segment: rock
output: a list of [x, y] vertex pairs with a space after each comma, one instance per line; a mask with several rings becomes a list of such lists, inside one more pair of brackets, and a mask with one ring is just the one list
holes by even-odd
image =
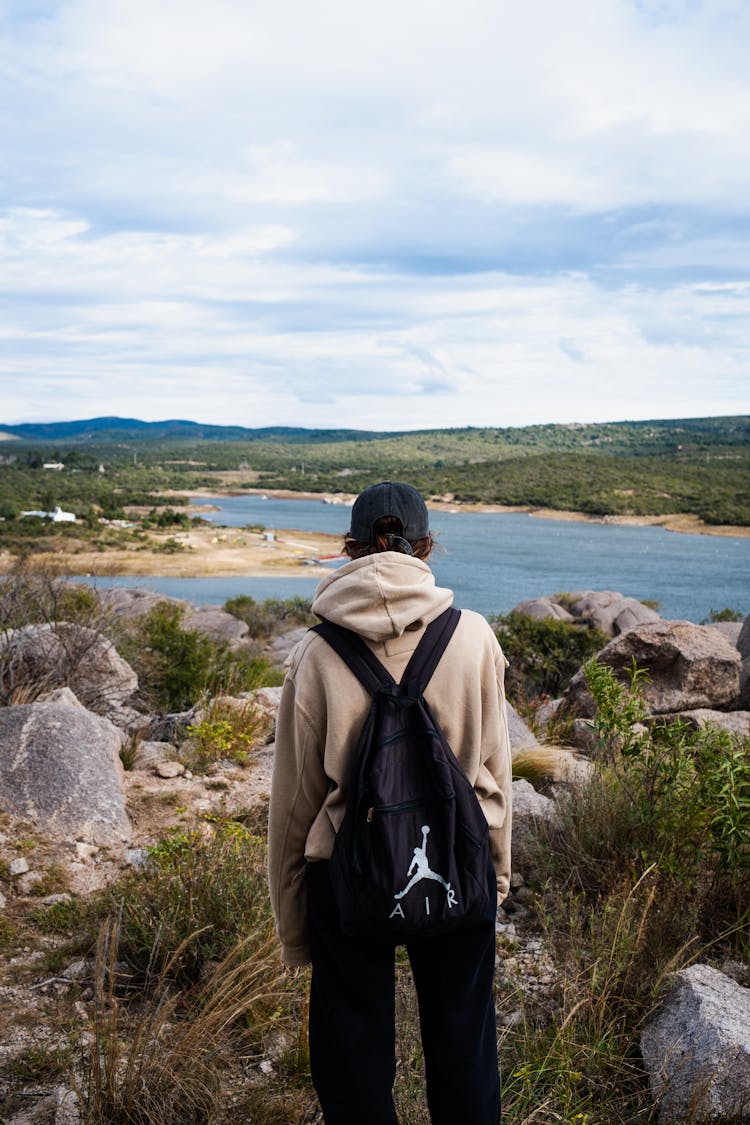
[[119, 757], [121, 743], [120, 732], [107, 720], [80, 707], [54, 703], [36, 703], [0, 708], [0, 806], [5, 812], [29, 818], [48, 835], [74, 839], [82, 836], [105, 844], [129, 837], [130, 832], [121, 780], [122, 766]]
[[133, 848], [126, 851], [124, 857], [124, 862], [128, 865], [138, 870], [142, 870], [147, 866], [149, 859], [149, 854], [147, 849], [143, 848]]
[[155, 767], [155, 773], [163, 779], [172, 779], [182, 775], [185, 771], [185, 767], [182, 763], [175, 761], [163, 761], [157, 763]]
[[41, 905], [48, 906], [57, 905], [70, 902], [72, 901], [72, 895], [67, 892], [60, 892], [51, 894], [41, 899]]
[[37, 697], [36, 702], [58, 703], [70, 706], [84, 707], [84, 706], [69, 686], [62, 686], [43, 693]]
[[531, 747], [535, 747], [539, 745], [538, 741], [534, 734], [510, 703], [506, 702], [506, 710], [511, 749], [512, 752]]
[[[660, 621], [638, 626], [612, 640], [598, 655], [599, 662], [609, 665], [625, 678], [633, 660], [648, 673], [649, 680], [643, 684], [643, 693], [649, 709], [654, 715], [700, 708], [729, 709], [737, 703], [739, 695], [740, 654], [719, 631], [685, 621]], [[563, 695], [565, 712], [573, 708], [580, 716], [593, 717], [594, 705], [586, 685], [583, 671], [579, 669]]]
[[268, 649], [270, 656], [274, 663], [279, 664], [284, 664], [287, 660], [291, 652], [304, 637], [307, 632], [307, 627], [300, 627], [281, 634], [273, 639]]
[[46, 684], [51, 688], [68, 686], [82, 705], [100, 715], [118, 708], [138, 689], [137, 673], [119, 655], [111, 642], [95, 630], [79, 625], [66, 623], [29, 625], [0, 635], [0, 651], [4, 663], [17, 683]]
[[596, 749], [598, 740], [592, 719], [587, 719], [577, 718], [572, 722], [571, 737], [572, 745], [585, 753], [591, 753]]
[[30, 868], [28, 861], [24, 858], [18, 858], [10, 862], [8, 866], [9, 875], [12, 877], [17, 877], [25, 874], [29, 872]]
[[74, 844], [74, 853], [78, 862], [92, 862], [100, 850], [97, 846], [80, 841]]
[[36, 871], [31, 871], [19, 877], [18, 882], [18, 887], [19, 893], [23, 896], [27, 896], [32, 893], [33, 888], [40, 885], [43, 881], [43, 877], [41, 873]]
[[664, 715], [659, 718], [678, 720], [687, 723], [696, 729], [700, 727], [713, 726], [744, 737], [750, 736], [750, 711], [732, 711], [728, 712], [718, 711], [706, 708], [697, 708], [678, 713]]
[[550, 723], [556, 716], [562, 702], [560, 698], [557, 699], [547, 700], [538, 707], [535, 714], [535, 720], [539, 728], [544, 732]]
[[133, 759], [133, 769], [140, 770], [149, 769], [162, 762], [174, 760], [176, 749], [173, 743], [167, 742], [147, 740], [137, 744]]
[[195, 724], [198, 720], [199, 709], [195, 707], [186, 711], [175, 713], [170, 713], [155, 717], [143, 733], [148, 735], [148, 741], [161, 741], [175, 743], [180, 742], [188, 726]]
[[715, 629], [720, 632], [737, 648], [742, 628], [742, 622], [710, 622], [706, 624], [708, 628]]
[[1, 910], [5, 909], [6, 903], [7, 901], [4, 895], [0, 891], [0, 910]]
[[750, 991], [717, 970], [703, 964], [695, 964], [677, 974], [675, 984], [657, 1015], [645, 1028], [641, 1037], [641, 1051], [648, 1071], [652, 1093], [660, 1104], [659, 1125], [683, 1125], [687, 1121], [750, 1120]]
[[740, 706], [750, 709], [750, 614], [748, 614], [742, 623], [740, 634], [737, 643], [737, 648], [741, 658], [740, 691]]
[[579, 591], [565, 595], [565, 600], [575, 618], [611, 636], [617, 636], [639, 625], [660, 621], [660, 615], [636, 599], [614, 591]]
[[539, 597], [532, 599], [525, 600], [515, 606], [512, 612], [536, 619], [547, 619], [560, 620], [572, 623], [575, 619], [564, 607], [552, 598]]
[[282, 690], [282, 686], [260, 688], [245, 694], [266, 714], [275, 720], [279, 710]]
[[95, 962], [92, 960], [76, 960], [69, 965], [64, 971], [63, 975], [72, 980], [77, 981], [89, 978], [93, 978], [95, 974]]
[[556, 818], [555, 802], [537, 791], [527, 780], [519, 779], [512, 782], [512, 807], [513, 811], [511, 852], [515, 871], [522, 874], [526, 881], [533, 880], [542, 873], [535, 868], [531, 845], [535, 835], [535, 828], [538, 821], [553, 823]]
[[191, 606], [184, 615], [182, 619], [182, 627], [187, 630], [194, 630], [216, 641], [221, 641], [233, 646], [248, 636], [249, 628], [248, 624], [231, 614], [216, 606], [207, 606], [195, 607]]
[[181, 625], [183, 629], [196, 631], [215, 640], [233, 645], [245, 639], [249, 631], [247, 623], [228, 613], [218, 606], [208, 605], [197, 607], [187, 601], [145, 590], [128, 588], [97, 591], [100, 601], [113, 615], [132, 621], [143, 618], [162, 602], [181, 608]]

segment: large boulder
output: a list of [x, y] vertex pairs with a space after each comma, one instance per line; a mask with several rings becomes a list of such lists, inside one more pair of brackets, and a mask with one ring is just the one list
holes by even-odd
[[638, 625], [661, 620], [660, 615], [636, 599], [614, 591], [594, 591], [587, 590], [525, 600], [514, 607], [514, 611], [532, 618], [564, 621], [568, 623], [577, 623], [595, 628], [609, 636], [616, 636]]
[[640, 625], [660, 621], [660, 615], [638, 600], [615, 591], [576, 591], [565, 596], [565, 602], [574, 618], [600, 630], [610, 636], [617, 636]]
[[539, 597], [528, 599], [521, 602], [514, 607], [513, 612], [536, 619], [559, 620], [570, 623], [574, 621], [573, 617], [564, 606], [552, 597]]
[[216, 641], [223, 641], [230, 645], [235, 645], [247, 637], [249, 626], [243, 621], [215, 605], [195, 606], [184, 600], [137, 588], [114, 588], [98, 592], [101, 604], [113, 615], [127, 621], [137, 621], [144, 617], [162, 602], [177, 606], [182, 611], [181, 624], [184, 629], [196, 631]]
[[660, 1104], [659, 1125], [682, 1125], [690, 1121], [750, 1121], [750, 991], [719, 971], [704, 964], [696, 964], [678, 973], [674, 986], [660, 1011], [642, 1032], [641, 1050], [649, 1075], [652, 1092]]
[[522, 872], [527, 879], [534, 880], [544, 874], [535, 868], [536, 850], [533, 845], [538, 825], [546, 823], [554, 824], [557, 817], [555, 801], [539, 792], [526, 779], [518, 779], [512, 782], [512, 833], [511, 852], [513, 859], [513, 869]]
[[[633, 628], [612, 640], [597, 656], [598, 661], [609, 665], [625, 679], [633, 661], [648, 673], [648, 681], [641, 685], [651, 714], [662, 714], [698, 708], [729, 710], [738, 705], [740, 681], [740, 654], [720, 631], [685, 621], [659, 621]], [[587, 688], [584, 675], [581, 669], [572, 679], [563, 697], [566, 712], [572, 708], [580, 715], [591, 717], [594, 713], [594, 704]]]
[[109, 843], [128, 838], [130, 832], [122, 784], [122, 767], [119, 756], [122, 743], [120, 732], [111, 722], [81, 707], [64, 703], [34, 703], [0, 708], [0, 806], [5, 812], [30, 819], [51, 836], [92, 839], [97, 843]]
[[112, 643], [96, 630], [73, 623], [43, 623], [10, 630], [0, 637], [0, 674], [5, 695], [16, 688], [24, 688], [36, 695], [40, 690], [68, 686], [83, 705], [99, 714], [106, 714], [121, 707], [137, 691], [138, 681], [136, 673], [118, 653]]
[[750, 737], [750, 711], [740, 710], [726, 712], [702, 708], [698, 708], [671, 715], [665, 715], [664, 719], [675, 719], [687, 724], [695, 729], [710, 727], [715, 727], [743, 737]]
[[510, 743], [512, 753], [528, 748], [539, 746], [538, 741], [534, 734], [511, 704], [506, 701], [506, 711]]

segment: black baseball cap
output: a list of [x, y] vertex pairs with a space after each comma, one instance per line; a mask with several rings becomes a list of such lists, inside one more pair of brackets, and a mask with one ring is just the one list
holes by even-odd
[[372, 543], [373, 524], [380, 518], [388, 516], [396, 517], [401, 521], [403, 538], [411, 542], [426, 537], [429, 532], [429, 517], [427, 507], [420, 493], [413, 487], [405, 483], [385, 481], [371, 486], [364, 490], [354, 502], [351, 515], [350, 537], [361, 542]]

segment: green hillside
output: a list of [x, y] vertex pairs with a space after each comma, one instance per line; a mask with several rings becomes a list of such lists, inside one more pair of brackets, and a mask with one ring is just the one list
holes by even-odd
[[[750, 416], [719, 418], [535, 426], [516, 428], [471, 428], [380, 434], [371, 431], [225, 428], [186, 422], [143, 423], [127, 419], [103, 419], [43, 426], [45, 433], [57, 433], [53, 440], [31, 440], [32, 427], [0, 427], [14, 436], [0, 445], [0, 514], [8, 521], [22, 509], [62, 505], [80, 514], [117, 513], [130, 506], [175, 504], [158, 495], [166, 490], [217, 490], [246, 487], [279, 488], [315, 492], [356, 492], [379, 478], [408, 479], [429, 496], [450, 496], [458, 501], [546, 507], [602, 515], [659, 515], [689, 512], [712, 524], [750, 526]], [[64, 463], [62, 472], [43, 468], [44, 462]]]

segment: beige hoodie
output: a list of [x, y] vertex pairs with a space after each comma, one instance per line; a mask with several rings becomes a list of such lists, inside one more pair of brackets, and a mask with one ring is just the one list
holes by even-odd
[[[305, 862], [330, 858], [335, 836], [344, 814], [350, 757], [371, 704], [370, 696], [325, 640], [309, 632], [291, 653], [278, 719], [269, 822], [269, 876], [271, 899], [285, 963], [291, 967], [308, 963]], [[463, 610], [458, 626], [424, 694], [453, 750], [476, 791], [490, 828], [490, 842], [501, 899], [509, 892], [511, 763], [504, 694], [504, 673], [507, 662], [487, 621], [477, 613]], [[433, 574], [423, 561], [395, 552], [385, 552], [349, 562], [326, 578], [317, 589], [312, 609], [319, 616], [358, 632], [398, 682], [426, 626], [453, 602], [452, 591], [436, 587]]]

